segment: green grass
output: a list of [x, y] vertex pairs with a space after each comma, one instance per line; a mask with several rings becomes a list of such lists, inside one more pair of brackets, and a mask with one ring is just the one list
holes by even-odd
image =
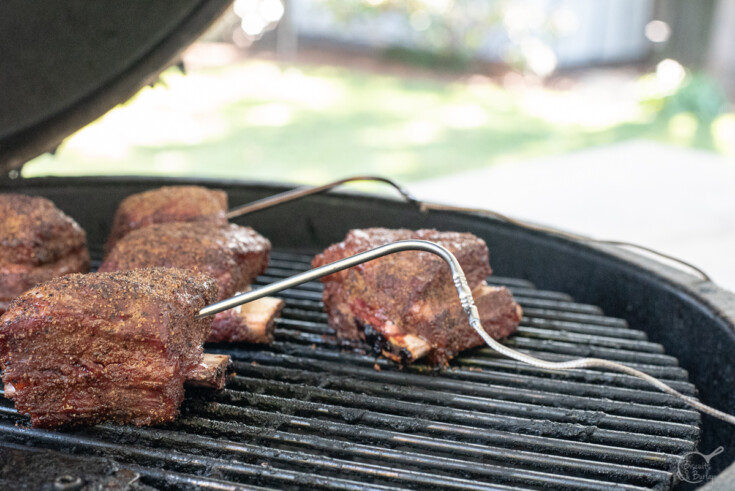
[[[617, 116], [590, 123], [587, 116], [599, 110], [595, 105], [576, 104], [577, 116], [559, 122], [552, 111], [535, 111], [546, 103], [560, 107], [555, 113], [563, 113], [575, 94], [536, 89], [532, 105], [524, 92], [510, 92], [490, 82], [468, 84], [403, 78], [358, 72], [346, 68], [320, 67], [288, 68], [265, 62], [245, 62], [234, 66], [200, 71], [185, 77], [171, 70], [164, 75], [164, 84], [145, 90], [125, 105], [117, 108], [66, 141], [54, 156], [44, 155], [25, 165], [23, 176], [58, 175], [187, 175], [316, 183], [357, 173], [379, 173], [405, 182], [491, 165], [497, 162], [558, 153], [635, 138], [646, 138], [682, 145], [733, 151], [706, 130], [687, 117], [662, 118], [642, 106], [625, 118]], [[732, 129], [732, 115], [725, 117], [726, 128]]]

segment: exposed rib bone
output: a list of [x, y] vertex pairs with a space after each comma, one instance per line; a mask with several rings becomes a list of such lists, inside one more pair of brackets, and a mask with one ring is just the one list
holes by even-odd
[[224, 388], [227, 374], [227, 368], [231, 361], [230, 355], [209, 354], [205, 353], [202, 360], [195, 370], [190, 373], [189, 377], [186, 381], [186, 385], [190, 387], [196, 387], [220, 390]]
[[259, 344], [266, 344], [272, 342], [276, 318], [278, 318], [285, 304], [283, 300], [273, 297], [266, 297], [218, 314], [214, 318], [212, 331], [208, 339], [209, 342], [241, 342]]

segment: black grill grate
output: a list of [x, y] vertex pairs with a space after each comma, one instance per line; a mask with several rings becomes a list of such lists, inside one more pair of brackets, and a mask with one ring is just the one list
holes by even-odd
[[[16, 449], [18, 444], [62, 451], [80, 456], [105, 456], [141, 474], [144, 483], [154, 486], [229, 489], [240, 486], [329, 488], [334, 489], [397, 488], [508, 489], [529, 488], [608, 489], [668, 488], [674, 485], [678, 456], [693, 450], [699, 435], [699, 415], [672, 398], [627, 375], [582, 369], [563, 374], [530, 367], [499, 357], [489, 349], [477, 348], [456, 359], [448, 370], [436, 372], [416, 364], [399, 370], [393, 363], [361, 352], [335, 338], [327, 325], [321, 301], [321, 284], [311, 283], [282, 293], [287, 303], [272, 346], [256, 349], [243, 345], [210, 345], [207, 351], [231, 354], [237, 374], [223, 392], [190, 391], [177, 421], [161, 428], [140, 428], [106, 425], [74, 431], [47, 431], [26, 428], [8, 400], [0, 402], [0, 447]], [[644, 332], [630, 329], [624, 320], [605, 317], [598, 307], [576, 303], [564, 293], [536, 290], [531, 283], [518, 279], [491, 277], [489, 283], [508, 286], [526, 312], [519, 332], [506, 342], [519, 350], [555, 360], [591, 355], [621, 361], [667, 381], [690, 396], [696, 392], [675, 358], [666, 355], [661, 345], [647, 341]], [[257, 281], [262, 284], [308, 269], [311, 256], [300, 253], [273, 252], [270, 269]]]

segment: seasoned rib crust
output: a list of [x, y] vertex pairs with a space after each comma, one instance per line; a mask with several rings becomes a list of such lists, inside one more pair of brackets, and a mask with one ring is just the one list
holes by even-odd
[[[330, 325], [343, 338], [368, 341], [376, 351], [406, 364], [425, 355], [431, 365], [444, 365], [459, 352], [482, 343], [481, 337], [470, 327], [463, 311], [453, 283], [448, 265], [440, 258], [428, 252], [408, 251], [386, 256], [322, 278], [325, 287], [323, 297]], [[375, 228], [350, 231], [344, 241], [331, 246], [313, 260], [312, 265], [316, 267], [398, 240], [419, 239], [437, 243], [449, 249], [457, 258], [473, 291], [486, 331], [497, 339], [513, 333], [520, 321], [521, 311], [506, 288], [488, 288], [483, 281], [491, 272], [487, 247], [483, 241], [472, 234], [429, 230], [394, 230]]]
[[[235, 225], [204, 222], [184, 222], [151, 225], [131, 232], [119, 241], [98, 270], [102, 272], [118, 271], [149, 267], [170, 267], [195, 270], [215, 278], [219, 288], [219, 300], [223, 300], [249, 288], [250, 284], [267, 269], [271, 246], [269, 241], [251, 228]], [[251, 325], [247, 316], [240, 315], [240, 308], [218, 313], [213, 320], [213, 328], [208, 341], [223, 342], [271, 343], [273, 337], [272, 321], [265, 329], [258, 325]]]
[[47, 199], [17, 194], [0, 194], [0, 314], [5, 311], [10, 301], [33, 286], [63, 274], [89, 271], [90, 261], [86, 243], [86, 234], [75, 221], [66, 215]]
[[213, 190], [198, 186], [167, 186], [132, 195], [124, 199], [120, 204], [115, 215], [111, 232], [104, 252], [109, 253], [113, 248], [116, 242], [133, 230], [157, 223], [207, 221], [223, 224], [227, 223], [226, 215], [227, 207], [227, 193], [221, 190]]
[[196, 312], [217, 298], [217, 287], [212, 279], [202, 274], [176, 269], [153, 268], [126, 272], [77, 274], [56, 278], [27, 292], [13, 301], [8, 311], [0, 319], [0, 352], [6, 396], [14, 399], [18, 412], [30, 415], [33, 426], [52, 427], [62, 425], [93, 424], [103, 421], [149, 425], [174, 419], [184, 395], [184, 382], [202, 360], [202, 343], [209, 334], [211, 319], [195, 319]]
[[169, 267], [195, 270], [213, 277], [216, 281], [219, 289], [219, 299], [225, 299], [247, 288], [268, 266], [271, 243], [251, 228], [235, 225], [204, 222], [158, 224], [132, 231], [118, 242], [98, 270], [102, 272], [119, 271], [150, 267]]

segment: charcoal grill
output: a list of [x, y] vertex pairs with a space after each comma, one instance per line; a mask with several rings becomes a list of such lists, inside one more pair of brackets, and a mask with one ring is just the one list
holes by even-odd
[[[419, 364], [400, 369], [393, 363], [338, 341], [327, 326], [318, 283], [309, 283], [280, 293], [287, 303], [272, 346], [210, 345], [207, 351], [231, 354], [237, 375], [222, 393], [189, 390], [179, 421], [155, 429], [103, 425], [89, 429], [51, 431], [26, 428], [7, 400], [0, 403], [0, 449], [30, 469], [35, 459], [52, 460], [38, 478], [47, 483], [68, 474], [86, 481], [113, 479], [125, 470], [140, 476], [138, 483], [158, 488], [195, 487], [218, 489], [243, 487], [364, 489], [400, 488], [507, 489], [548, 487], [566, 489], [655, 488], [681, 487], [677, 474], [681, 456], [699, 449], [704, 454], [722, 445], [727, 452], [712, 459], [712, 477], [733, 461], [733, 429], [628, 376], [596, 370], [556, 373], [525, 366], [481, 348], [465, 352], [447, 370], [435, 371]], [[586, 244], [504, 223], [492, 218], [454, 212], [419, 212], [415, 207], [392, 199], [329, 193], [250, 215], [242, 220], [269, 237], [275, 246], [269, 270], [257, 280], [261, 286], [307, 269], [313, 253], [342, 238], [350, 228], [376, 226], [467, 230], [487, 240], [495, 273], [488, 282], [509, 287], [526, 312], [518, 333], [506, 342], [513, 347], [553, 361], [591, 355], [627, 363], [666, 381], [678, 390], [731, 413], [735, 405], [727, 382], [735, 380], [729, 363], [735, 349], [732, 332], [732, 296], [695, 277], [614, 248]], [[98, 262], [116, 204], [126, 195], [161, 185], [191, 181], [151, 179], [75, 178], [23, 180], [2, 184], [0, 188], [49, 197], [87, 229], [93, 256]], [[249, 202], [287, 189], [283, 186], [226, 182], [196, 181], [228, 190], [233, 203]], [[4, 479], [18, 478], [17, 468], [2, 473]]]
[[[282, 293], [287, 305], [272, 347], [254, 349], [243, 345], [211, 345], [207, 350], [231, 354], [238, 374], [223, 392], [189, 391], [178, 421], [155, 429], [105, 425], [85, 429], [56, 431], [29, 429], [7, 400], [0, 399], [0, 488], [17, 489], [219, 489], [300, 488], [367, 489], [401, 488], [494, 489], [660, 489], [696, 487], [735, 489], [735, 428], [686, 408], [682, 403], [629, 376], [592, 369], [560, 373], [525, 366], [482, 348], [466, 352], [442, 372], [415, 365], [404, 368], [338, 341], [326, 325], [318, 284], [312, 282]], [[525, 317], [518, 333], [506, 342], [515, 348], [553, 361], [590, 355], [620, 361], [663, 379], [673, 387], [719, 409], [735, 414], [735, 297], [707, 281], [615, 247], [593, 244], [471, 213], [435, 210], [422, 213], [411, 205], [390, 199], [332, 193], [258, 212], [240, 219], [270, 238], [275, 248], [270, 268], [258, 281], [262, 285], [306, 269], [313, 253], [342, 238], [350, 228], [377, 226], [469, 231], [488, 241], [495, 275], [488, 281], [508, 286], [525, 309]], [[163, 185], [192, 182], [227, 189], [232, 204], [248, 203], [289, 189], [282, 185], [224, 181], [121, 178], [12, 179], [25, 161], [56, 146], [62, 139], [152, 81], [227, 5], [229, 0], [189, 0], [163, 4], [141, 0], [122, 2], [30, 2], [7, 0], [0, 4], [0, 45], [5, 49], [0, 77], [0, 190], [47, 196], [85, 227], [97, 263], [117, 204], [124, 196]], [[703, 479], [691, 485], [677, 477], [682, 457], [696, 450], [708, 454], [721, 445], [726, 451], [712, 459]]]

